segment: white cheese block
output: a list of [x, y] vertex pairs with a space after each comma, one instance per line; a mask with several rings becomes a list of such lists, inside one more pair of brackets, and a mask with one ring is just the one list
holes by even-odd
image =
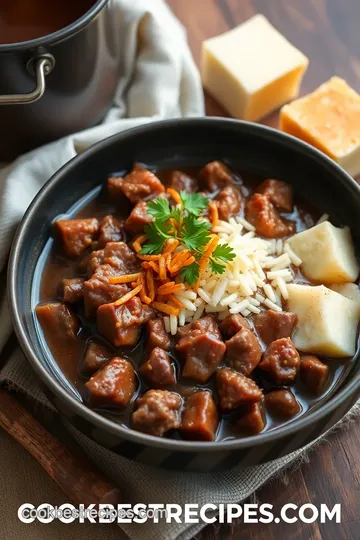
[[302, 77], [308, 66], [308, 59], [271, 25], [263, 15], [258, 14], [236, 28], [221, 35], [204, 41], [202, 49], [202, 64], [201, 69], [203, 85], [234, 117], [252, 121], [258, 120], [297, 96]]
[[324, 286], [311, 286], [295, 284], [288, 284], [287, 289], [289, 294], [288, 305], [289, 310], [298, 316], [298, 323], [292, 337], [295, 347], [301, 351], [309, 353], [332, 357], [352, 357], [356, 351], [357, 328], [359, 321], [359, 310], [356, 303]]
[[326, 284], [351, 282], [355, 281], [359, 274], [359, 265], [356, 259], [355, 253], [350, 231], [348, 228], [337, 228], [327, 221], [324, 222], [291, 237], [288, 241], [291, 248], [302, 261], [301, 269], [306, 277], [312, 281]]

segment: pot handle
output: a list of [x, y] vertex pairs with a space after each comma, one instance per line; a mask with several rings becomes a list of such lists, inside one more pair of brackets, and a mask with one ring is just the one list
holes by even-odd
[[24, 104], [29, 103], [33, 103], [42, 97], [45, 91], [46, 87], [45, 77], [51, 72], [55, 64], [55, 58], [50, 54], [43, 54], [35, 58], [31, 58], [26, 65], [27, 70], [36, 77], [36, 87], [32, 92], [25, 94], [18, 94], [3, 96], [0, 95], [0, 105]]

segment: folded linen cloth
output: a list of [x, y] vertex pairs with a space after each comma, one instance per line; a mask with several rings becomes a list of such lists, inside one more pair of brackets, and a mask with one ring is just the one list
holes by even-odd
[[[112, 107], [102, 125], [65, 138], [29, 153], [0, 171], [0, 272], [4, 267], [15, 229], [29, 204], [43, 184], [65, 163], [90, 145], [115, 133], [150, 121], [182, 116], [195, 116], [204, 114], [202, 92], [198, 74], [187, 45], [184, 31], [162, 0], [154, 0], [150, 3], [145, 0], [117, 0], [117, 22], [122, 40], [122, 50], [126, 51], [124, 62], [124, 76], [119, 87]], [[127, 503], [175, 503], [183, 505], [187, 503], [236, 503], [245, 499], [269, 478], [303, 454], [301, 451], [262, 466], [213, 474], [180, 473], [156, 470], [139, 463], [132, 462], [100, 447], [66, 423], [67, 427], [86, 452], [103, 471], [119, 485]], [[34, 376], [21, 351], [17, 347], [0, 373], [0, 382], [23, 392], [36, 403], [45, 406], [54, 413], [54, 421], [58, 421], [57, 414], [40, 389]], [[134, 540], [154, 540], [191, 539], [205, 524], [153, 523], [149, 521], [144, 524], [123, 524], [122, 529]], [[0, 352], [11, 332], [11, 324], [6, 303], [3, 271], [0, 277]], [[95, 529], [93, 538], [98, 538]]]

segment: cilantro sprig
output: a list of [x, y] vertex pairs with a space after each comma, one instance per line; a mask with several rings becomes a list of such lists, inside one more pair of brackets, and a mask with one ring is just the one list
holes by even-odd
[[[188, 193], [183, 190], [180, 194], [180, 204], [171, 207], [168, 199], [159, 197], [148, 203], [147, 213], [154, 218], [152, 223], [146, 226], [144, 230], [148, 240], [139, 253], [145, 255], [161, 254], [166, 241], [171, 238], [175, 238], [192, 253], [195, 259], [193, 263], [181, 269], [180, 274], [181, 279], [191, 285], [195, 284], [199, 278], [200, 270], [199, 262], [211, 238], [210, 232], [211, 224], [200, 215], [208, 208], [209, 200], [199, 193]], [[221, 274], [225, 272], [226, 263], [233, 260], [235, 255], [231, 247], [226, 244], [221, 244], [216, 247], [209, 259], [210, 268], [215, 273]]]

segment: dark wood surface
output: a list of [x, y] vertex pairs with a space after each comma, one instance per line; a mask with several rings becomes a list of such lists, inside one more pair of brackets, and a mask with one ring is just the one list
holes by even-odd
[[[186, 27], [191, 48], [198, 65], [200, 59], [201, 43], [204, 39], [217, 35], [239, 24], [256, 13], [262, 13], [296, 46], [310, 58], [310, 64], [302, 85], [301, 94], [309, 92], [335, 74], [341, 77], [360, 92], [360, 0], [168, 0], [169, 5]], [[258, 495], [259, 502], [268, 502], [274, 505], [275, 511], [284, 504], [290, 502], [300, 505], [306, 503], [320, 504], [325, 503], [331, 507], [338, 502], [342, 505], [342, 523], [316, 523], [307, 525], [300, 522], [295, 524], [245, 525], [239, 521], [230, 527], [223, 526], [219, 528], [208, 526], [200, 537], [204, 540], [221, 539], [286, 540], [290, 537], [300, 540], [348, 540], [360, 540], [360, 427], [358, 421], [330, 437], [310, 454], [308, 463], [289, 473], [287, 484], [278, 479], [261, 489]], [[228, 116], [227, 112], [210, 97], [206, 96], [207, 115]], [[273, 114], [263, 122], [277, 128], [278, 116]]]
[[117, 505], [123, 501], [120, 491], [95, 468], [94, 464], [81, 453], [77, 453], [74, 449], [67, 446], [61, 442], [39, 423], [35, 418], [8, 390], [0, 389], [0, 426], [4, 429], [33, 456], [47, 473], [67, 495], [72, 503], [88, 505], [106, 503]]

